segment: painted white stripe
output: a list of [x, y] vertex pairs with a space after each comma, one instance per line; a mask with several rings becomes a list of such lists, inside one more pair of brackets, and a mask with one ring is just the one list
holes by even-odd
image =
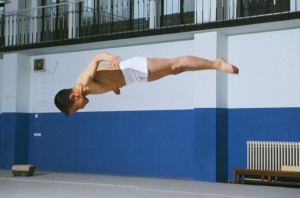
[[156, 193], [173, 194], [177, 194], [189, 196], [203, 196], [210, 197], [231, 198], [251, 198], [248, 196], [242, 196], [221, 194], [213, 193], [201, 193], [184, 191], [176, 190], [169, 190], [159, 189], [147, 188], [138, 186], [126, 185], [121, 185], [111, 184], [101, 183], [81, 182], [61, 181], [52, 181], [44, 180], [28, 179], [8, 178], [0, 178], [0, 180], [6, 181], [21, 182], [43, 183], [54, 184], [78, 185], [91, 186], [105, 187], [114, 188], [119, 188], [130, 189], [136, 191], [140, 191]]

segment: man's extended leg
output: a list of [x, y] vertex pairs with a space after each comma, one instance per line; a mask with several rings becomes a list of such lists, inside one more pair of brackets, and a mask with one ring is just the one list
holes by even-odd
[[200, 70], [213, 69], [221, 71], [227, 73], [236, 74], [238, 73], [238, 69], [234, 66], [231, 64], [227, 63], [224, 59], [220, 58], [214, 61], [212, 61], [198, 57], [192, 56], [184, 56], [175, 58], [170, 59], [152, 58], [147, 59], [149, 73], [148, 76], [148, 81], [153, 81], [159, 79], [168, 75], [174, 75], [187, 71], [195, 71]]

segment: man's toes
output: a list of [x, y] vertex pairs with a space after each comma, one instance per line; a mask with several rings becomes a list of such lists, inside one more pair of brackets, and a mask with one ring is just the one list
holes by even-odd
[[233, 74], [239, 74], [239, 69], [235, 66], [233, 66]]

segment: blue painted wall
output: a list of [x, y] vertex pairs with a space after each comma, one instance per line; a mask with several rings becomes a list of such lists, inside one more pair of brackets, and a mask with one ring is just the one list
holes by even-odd
[[[82, 172], [139, 176], [147, 176], [173, 178], [190, 178], [202, 181], [227, 181], [232, 179], [232, 168], [246, 168], [246, 141], [251, 140], [276, 141], [300, 141], [300, 108], [273, 108], [251, 109], [222, 109], [206, 108], [189, 110], [149, 111], [101, 112], [78, 113], [67, 118], [62, 113], [41, 113], [36, 119], [34, 114], [6, 113], [0, 114], [0, 168], [9, 169], [13, 163], [34, 163], [39, 170]], [[42, 133], [40, 137], [33, 136], [34, 133]]]
[[170, 177], [181, 178], [193, 178], [194, 171], [193, 166], [193, 160], [195, 128], [194, 124], [195, 120], [193, 110], [177, 111], [144, 111], [110, 112], [78, 113], [67, 118], [60, 113], [51, 113], [39, 114], [39, 118], [35, 119], [33, 115], [30, 120], [36, 124], [32, 126], [31, 131], [38, 131], [42, 133], [41, 137], [30, 136], [30, 146], [29, 150], [31, 162], [41, 169], [48, 170], [90, 172], [109, 174], [135, 175], [144, 176]]
[[[33, 113], [31, 116], [31, 133], [38, 132], [42, 133], [42, 137], [35, 137], [30, 134], [30, 144], [29, 149], [30, 161], [42, 170], [68, 171], [75, 172], [87, 172], [107, 174], [114, 174], [159, 177], [174, 178], [190, 178], [203, 181], [216, 181], [216, 142], [216, 109], [196, 109], [192, 110], [147, 111], [108, 112], [78, 113], [67, 118], [60, 113], [47, 113], [39, 114], [39, 118], [34, 118]], [[227, 175], [227, 168], [225, 172]]]
[[195, 109], [195, 131], [196, 131], [194, 139], [194, 175], [193, 179], [203, 181], [216, 181], [216, 123], [216, 109]]
[[233, 179], [232, 178], [232, 168], [247, 168], [246, 154], [247, 156], [246, 143], [248, 140], [267, 141], [291, 141], [300, 142], [300, 108], [254, 108], [252, 109], [233, 109], [229, 110], [229, 114], [228, 119], [229, 119], [228, 152], [228, 170], [229, 180]]
[[29, 114], [23, 113], [4, 113], [0, 115], [0, 124], [1, 122], [0, 131], [0, 167], [6, 169], [10, 169], [12, 165], [17, 164], [24, 164], [28, 163], [28, 144], [29, 136], [28, 138], [29, 132]]
[[217, 120], [216, 127], [216, 181], [225, 182], [229, 181], [228, 180], [228, 176], [227, 172], [228, 168], [228, 109], [220, 108], [218, 108], [216, 113], [217, 117], [216, 122]]

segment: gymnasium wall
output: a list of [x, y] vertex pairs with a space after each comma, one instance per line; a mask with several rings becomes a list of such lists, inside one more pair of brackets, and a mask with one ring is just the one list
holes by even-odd
[[[149, 44], [115, 48], [107, 48], [96, 50], [34, 56], [4, 55], [3, 64], [2, 107], [0, 134], [1, 145], [0, 168], [8, 169], [16, 161], [24, 161], [35, 164], [40, 170], [96, 173], [177, 178], [188, 178], [203, 181], [224, 181], [231, 180], [233, 167], [246, 167], [246, 140], [257, 140], [299, 141], [300, 136], [298, 120], [300, 112], [300, 98], [298, 74], [300, 69], [296, 60], [299, 29], [260, 33], [228, 36], [220, 32], [196, 33], [193, 39], [182, 41]], [[196, 55], [211, 59], [222, 56], [239, 67], [241, 72], [238, 76], [226, 75], [213, 71], [192, 72], [165, 78], [155, 82], [140, 84], [133, 84], [121, 89], [121, 95], [117, 96], [111, 93], [89, 97], [90, 102], [85, 109], [69, 117], [59, 113], [53, 103], [54, 96], [60, 89], [71, 87], [79, 74], [97, 51], [106, 51], [120, 56], [124, 59], [134, 56], [169, 58], [184, 55]], [[26, 67], [16, 67], [19, 61], [28, 61], [32, 68], [34, 58], [46, 58], [46, 72], [27, 72]], [[24, 82], [28, 91], [23, 101], [21, 95], [17, 95], [17, 91]], [[22, 145], [25, 149], [21, 153], [17, 145]], [[22, 77], [14, 77], [17, 71]], [[15, 96], [15, 100], [9, 99], [10, 95]], [[24, 153], [25, 159], [20, 158]], [[13, 122], [6, 122], [9, 118]], [[13, 90], [6, 88], [11, 86]]]
[[286, 30], [230, 36], [228, 40], [228, 47], [229, 60], [239, 66], [241, 70], [238, 78], [228, 78], [228, 100], [229, 112], [228, 117], [229, 121], [228, 132], [229, 130], [228, 143], [228, 174], [231, 179], [233, 167], [246, 167], [246, 140], [271, 141], [300, 141], [300, 88], [299, 73], [300, 75], [299, 51], [297, 49], [300, 44], [300, 40], [298, 36], [300, 33], [300, 29], [292, 29]]
[[[57, 111], [53, 103], [53, 97], [60, 89], [71, 87], [75, 82], [77, 76], [86, 66], [94, 54], [103, 50], [120, 56], [124, 59], [134, 56], [169, 58], [184, 55], [197, 55], [193, 49], [199, 49], [194, 40], [115, 48], [65, 54], [54, 54], [35, 58], [46, 58], [47, 71], [43, 73], [32, 73], [32, 83], [31, 98], [35, 98], [31, 103], [32, 117], [32, 123], [30, 131], [41, 134], [41, 136], [30, 135], [29, 160], [35, 163], [37, 167], [47, 170], [90, 172], [113, 174], [163, 177], [182, 178], [203, 178], [212, 181], [216, 180], [215, 168], [216, 154], [210, 155], [216, 152], [215, 144], [208, 144], [205, 139], [199, 137], [205, 132], [209, 141], [216, 138], [216, 129], [215, 125], [216, 119], [216, 71], [211, 71], [188, 73], [177, 76], [171, 76], [156, 82], [130, 85], [121, 89], [121, 95], [116, 96], [113, 92], [98, 96], [89, 96], [90, 102], [83, 111], [67, 118]], [[217, 33], [212, 33], [205, 36], [216, 44], [205, 52], [209, 58], [215, 58]], [[193, 159], [202, 155], [208, 159], [206, 164]], [[211, 175], [201, 171], [201, 166], [210, 169]], [[205, 91], [209, 91], [204, 96], [198, 94]], [[203, 109], [197, 109], [196, 105], [206, 107]], [[205, 151], [199, 151], [205, 145]], [[202, 124], [195, 125], [195, 120]], [[195, 136], [200, 138], [195, 140]]]

